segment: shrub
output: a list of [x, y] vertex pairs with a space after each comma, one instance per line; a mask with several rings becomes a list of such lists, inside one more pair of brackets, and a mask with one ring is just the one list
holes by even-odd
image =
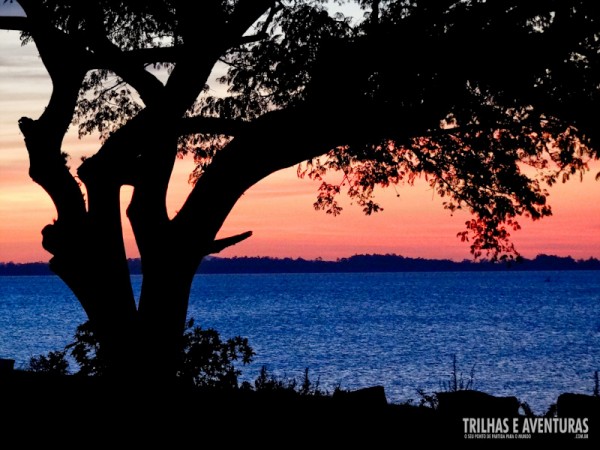
[[[176, 374], [181, 378], [188, 380], [198, 387], [216, 387], [233, 388], [238, 386], [238, 378], [241, 372], [236, 366], [235, 362], [240, 361], [243, 366], [250, 363], [255, 353], [249, 344], [247, 339], [238, 336], [223, 341], [217, 331], [210, 328], [205, 330], [200, 327], [194, 325], [194, 320], [190, 319], [187, 323], [183, 338], [181, 364]], [[27, 369], [34, 372], [40, 372], [64, 375], [69, 372], [68, 354], [76, 362], [79, 368], [77, 374], [87, 376], [98, 376], [105, 373], [106, 365], [99, 342], [89, 321], [78, 326], [74, 336], [74, 341], [66, 346], [64, 350], [51, 352], [46, 355], [42, 355], [31, 358]]]
[[238, 336], [223, 341], [217, 331], [211, 328], [205, 330], [198, 326], [194, 327], [194, 319], [189, 319], [183, 338], [183, 352], [178, 376], [184, 379], [191, 380], [196, 386], [207, 387], [213, 387], [234, 388], [238, 387], [238, 378], [241, 372], [235, 365], [235, 361], [241, 360], [242, 365], [249, 364], [255, 354], [248, 342], [247, 338], [242, 338]]
[[74, 337], [74, 342], [69, 344], [65, 348], [65, 352], [69, 351], [71, 355], [79, 367], [78, 375], [93, 376], [101, 375], [105, 372], [106, 366], [99, 343], [92, 327], [91, 322], [87, 321], [77, 327]]
[[[474, 379], [475, 365], [472, 366], [468, 377], [463, 376], [462, 372], [459, 372], [456, 354], [452, 354], [452, 368], [449, 380], [440, 382], [440, 388], [442, 392], [454, 392], [473, 389]], [[419, 406], [435, 409], [438, 407], [439, 402], [436, 393], [428, 393], [423, 389], [417, 389], [417, 393], [419, 397]]]
[[474, 375], [475, 365], [473, 365], [470, 371], [468, 378], [463, 377], [463, 374], [458, 372], [458, 367], [456, 354], [453, 354], [453, 358], [452, 369], [450, 379], [446, 382], [441, 383], [442, 390], [448, 392], [455, 392], [463, 390], [472, 390], [474, 383]]
[[43, 373], [57, 375], [65, 375], [69, 373], [69, 363], [65, 356], [66, 350], [61, 351], [52, 351], [45, 355], [34, 356], [30, 358], [28, 365], [26, 369], [33, 372]]
[[[314, 383], [310, 380], [309, 373], [309, 369], [305, 368], [303, 375], [299, 383], [295, 378], [289, 379], [285, 379], [279, 378], [272, 374], [268, 373], [267, 367], [263, 365], [258, 376], [254, 382], [254, 390], [258, 392], [283, 392], [281, 391], [291, 392], [303, 396], [317, 396], [328, 395], [328, 392], [321, 389], [319, 379]], [[246, 384], [245, 388], [253, 389], [251, 385]], [[341, 390], [338, 385], [336, 389]]]

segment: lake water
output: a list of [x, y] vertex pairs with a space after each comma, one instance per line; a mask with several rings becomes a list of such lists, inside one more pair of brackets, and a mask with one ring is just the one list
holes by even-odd
[[[415, 390], [437, 391], [450, 379], [453, 354], [457, 357], [459, 370], [467, 380], [473, 367], [474, 388], [496, 395], [514, 395], [531, 406], [536, 413], [545, 412], [561, 392], [593, 393], [593, 372], [600, 369], [600, 273], [592, 271], [565, 272], [498, 272], [213, 275], [197, 275], [193, 286], [189, 314], [200, 326], [216, 328], [224, 338], [240, 335], [248, 338], [257, 355], [253, 364], [243, 368], [243, 379], [254, 380], [263, 364], [277, 376], [300, 378], [307, 367], [312, 380], [320, 380], [321, 387], [331, 391], [337, 385], [350, 389], [382, 384], [390, 402], [400, 402], [419, 398]], [[82, 310], [70, 291], [55, 277], [0, 277], [0, 357], [14, 358], [21, 367], [34, 355], [61, 348], [70, 341], [77, 325], [85, 320]], [[140, 277], [133, 276], [135, 289], [139, 291]]]

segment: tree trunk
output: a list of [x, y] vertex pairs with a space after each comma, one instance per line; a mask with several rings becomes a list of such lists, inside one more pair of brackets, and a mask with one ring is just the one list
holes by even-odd
[[135, 348], [136, 309], [126, 260], [117, 258], [119, 253], [106, 244], [97, 234], [91, 234], [86, 243], [77, 243], [67, 252], [63, 252], [52, 259], [50, 267], [67, 285], [74, 293], [84, 308], [102, 348], [109, 376], [132, 371], [133, 356]]
[[173, 380], [179, 366], [182, 352], [182, 337], [184, 333], [190, 292], [195, 270], [198, 264], [186, 263], [182, 264], [183, 257], [174, 255], [180, 252], [170, 251], [168, 256], [151, 260], [145, 260], [143, 267], [144, 275], [138, 310], [140, 345], [140, 368], [143, 372], [142, 376], [154, 383], [167, 384]]

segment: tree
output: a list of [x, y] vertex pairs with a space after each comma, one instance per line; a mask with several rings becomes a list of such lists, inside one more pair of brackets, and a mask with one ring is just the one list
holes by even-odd
[[[22, 31], [23, 42], [34, 42], [53, 82], [53, 91], [46, 108], [38, 119], [22, 118], [19, 123], [29, 155], [31, 178], [47, 192], [56, 206], [58, 219], [43, 229], [43, 247], [52, 254], [51, 269], [71, 288], [83, 306], [104, 350], [110, 373], [134, 374], [151, 370], [158, 379], [173, 375], [182, 341], [191, 281], [203, 258], [250, 237], [251, 231], [219, 240], [216, 235], [235, 203], [249, 187], [277, 170], [299, 164], [298, 174], [322, 181], [315, 207], [338, 215], [337, 195], [344, 189], [369, 215], [381, 209], [371, 198], [375, 186], [412, 183], [417, 176], [425, 177], [439, 194], [446, 197], [449, 211], [467, 207], [474, 216], [460, 236], [470, 243], [474, 255], [501, 259], [516, 253], [509, 239], [520, 215], [538, 219], [550, 214], [545, 186], [586, 171], [588, 160], [598, 156], [592, 144], [597, 140], [595, 109], [599, 87], [598, 46], [600, 16], [592, 3], [581, 0], [357, 1], [366, 14], [357, 22], [329, 11], [326, 0], [207, 0], [199, 3], [179, 0], [126, 1], [18, 0], [26, 17], [0, 17], [0, 28]], [[138, 307], [131, 288], [122, 235], [119, 193], [124, 184], [135, 187], [127, 211], [141, 256], [144, 279]], [[191, 151], [198, 165], [191, 178], [195, 186], [175, 217], [168, 217], [164, 200], [176, 156]], [[98, 132], [103, 139], [100, 149], [77, 168], [77, 180], [67, 168], [61, 146], [69, 125], [78, 125], [80, 134]], [[210, 76], [216, 65], [226, 65], [227, 73], [218, 80], [228, 89], [224, 96], [210, 95]], [[328, 183], [326, 173], [341, 171], [342, 184]]]

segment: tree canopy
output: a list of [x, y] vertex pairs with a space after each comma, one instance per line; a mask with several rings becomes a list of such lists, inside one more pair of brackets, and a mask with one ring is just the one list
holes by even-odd
[[[203, 257], [250, 237], [250, 232], [222, 239], [214, 238], [235, 203], [249, 187], [279, 169], [298, 165], [298, 175], [322, 181], [314, 208], [336, 215], [341, 211], [336, 196], [345, 191], [368, 215], [381, 209], [372, 197], [376, 186], [409, 185], [422, 176], [441, 197], [448, 211], [466, 208], [474, 215], [459, 236], [470, 244], [475, 257], [505, 258], [516, 253], [509, 239], [521, 216], [538, 219], [551, 214], [546, 187], [587, 171], [589, 161], [597, 157], [596, 105], [600, 83], [599, 58], [600, 16], [594, 2], [582, 0], [412, 0], [327, 1], [323, 0], [207, 0], [200, 2], [177, 0], [123, 1], [19, 0], [26, 17], [0, 18], [0, 28], [22, 30], [23, 42], [34, 42], [53, 82], [53, 93], [40, 119], [20, 119], [30, 159], [32, 178], [46, 190], [57, 206], [58, 220], [45, 228], [43, 246], [53, 254], [52, 266], [78, 296], [93, 323], [112, 323], [112, 330], [129, 328], [131, 322], [113, 317], [135, 317], [142, 323], [177, 322], [180, 336], [184, 326], [190, 280]], [[128, 212], [146, 275], [138, 308], [132, 295], [125, 264], [118, 191], [123, 184], [135, 187]], [[167, 217], [165, 197], [175, 157], [192, 153], [198, 166], [191, 177], [194, 188], [174, 218]], [[99, 133], [103, 142], [97, 153], [80, 164], [77, 181], [66, 167], [60, 144], [70, 125], [77, 125], [80, 134]], [[113, 280], [113, 287], [100, 289], [86, 264]], [[360, 7], [361, 14], [344, 14], [350, 4]], [[165, 306], [166, 284], [171, 283], [168, 296], [179, 299]], [[333, 183], [327, 175], [339, 171], [342, 181]]]
[[[50, 71], [55, 79], [76, 66], [81, 83], [71, 119], [81, 135], [98, 132], [105, 141], [136, 116], [165, 101], [175, 112], [179, 153], [193, 152], [198, 164], [191, 180], [197, 181], [209, 167], [216, 153], [260, 128], [285, 120], [285, 115], [298, 124], [320, 107], [326, 109], [329, 129], [288, 130], [310, 136], [300, 150], [290, 149], [276, 132], [272, 137], [280, 147], [274, 169], [303, 162], [298, 174], [324, 180], [314, 207], [336, 215], [341, 209], [334, 198], [343, 189], [369, 214], [380, 209], [371, 196], [376, 185], [411, 183], [416, 176], [425, 176], [446, 202], [447, 209], [468, 208], [475, 214], [462, 238], [471, 238], [473, 252], [479, 256], [482, 250], [495, 257], [513, 250], [506, 238], [508, 228], [519, 228], [514, 218], [524, 215], [537, 219], [551, 213], [544, 187], [587, 169], [586, 162], [597, 155], [591, 146], [595, 132], [593, 108], [598, 94], [597, 54], [598, 19], [591, 1], [442, 1], [302, 1], [276, 2], [210, 1], [198, 7], [175, 1], [128, 2], [108, 0], [79, 4], [73, 1], [22, 2], [28, 18], [12, 19], [15, 28], [23, 29], [23, 42], [32, 40], [39, 22], [50, 28], [65, 61]], [[336, 4], [359, 3], [365, 17], [349, 17], [329, 9]], [[114, 161], [113, 172], [144, 153], [143, 144]], [[344, 173], [342, 184], [327, 184], [324, 175], [330, 170]], [[273, 157], [269, 151], [253, 148], [254, 161]], [[210, 78], [214, 68], [223, 72], [216, 84]], [[522, 169], [526, 165], [536, 169], [537, 178]], [[134, 184], [124, 173], [121, 184]], [[188, 84], [185, 94], [178, 81]], [[81, 172], [94, 163], [84, 163]]]

